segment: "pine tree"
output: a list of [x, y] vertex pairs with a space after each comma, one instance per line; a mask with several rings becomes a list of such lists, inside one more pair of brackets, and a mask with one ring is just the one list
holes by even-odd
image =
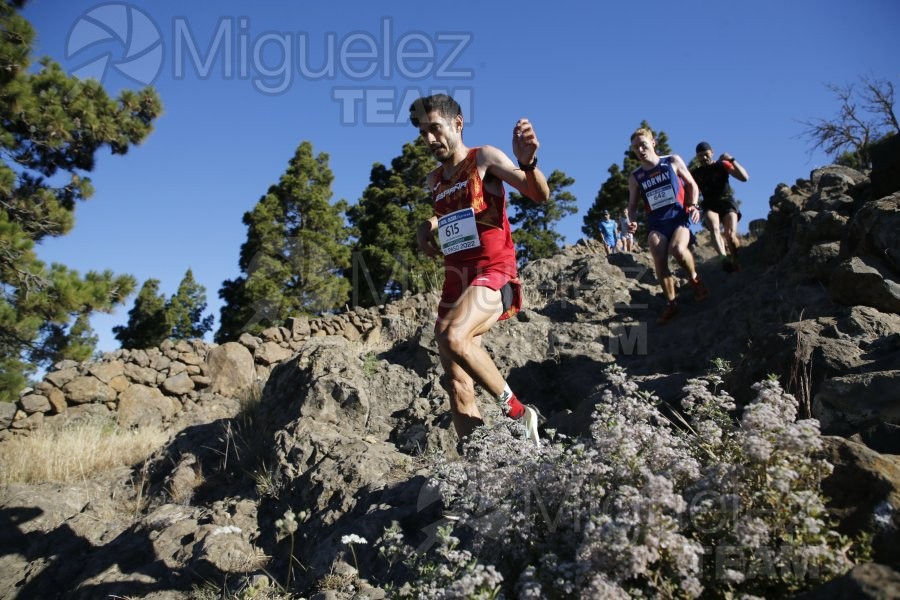
[[68, 357], [74, 360], [83, 361], [89, 360], [93, 354], [95, 348], [98, 341], [98, 337], [91, 326], [89, 320], [89, 314], [80, 314], [75, 319], [68, 332]]
[[245, 213], [243, 220], [248, 229], [247, 240], [241, 247], [239, 265], [243, 274], [236, 279], [223, 282], [219, 295], [224, 301], [220, 316], [220, 328], [215, 336], [217, 343], [235, 339], [243, 332], [258, 333], [269, 326], [281, 325], [286, 318], [302, 314], [317, 314], [346, 304], [350, 286], [343, 274], [350, 265], [349, 233], [342, 216], [347, 204], [342, 200], [331, 205], [333, 175], [328, 165], [328, 156], [325, 152], [314, 156], [311, 143], [305, 140], [298, 147], [285, 173], [251, 211]]
[[[625, 151], [622, 167], [613, 163], [608, 170], [609, 176], [600, 188], [594, 202], [583, 218], [582, 234], [591, 239], [600, 239], [599, 223], [603, 218], [604, 212], [608, 210], [611, 215], [619, 214], [627, 207], [629, 194], [628, 187], [628, 179], [632, 171], [638, 167], [640, 163], [633, 155], [629, 144]], [[659, 155], [666, 155], [672, 152], [668, 144], [667, 135], [661, 131], [656, 133], [656, 150]], [[646, 121], [642, 121], [640, 127], [652, 129]], [[643, 205], [639, 205], [639, 210], [643, 210]]]
[[430, 194], [425, 184], [428, 173], [438, 166], [421, 137], [403, 146], [402, 154], [392, 160], [390, 169], [379, 163], [373, 165], [370, 175], [370, 183], [357, 204], [351, 207], [347, 213], [356, 237], [353, 256], [353, 265], [349, 275], [353, 289], [352, 304], [373, 305], [398, 296], [406, 290], [416, 293], [433, 289], [440, 285], [441, 263], [419, 251], [416, 241], [416, 227], [434, 214]]
[[552, 256], [560, 250], [559, 242], [564, 238], [553, 228], [562, 218], [577, 211], [575, 195], [565, 189], [575, 183], [574, 179], [567, 176], [562, 171], [554, 170], [547, 179], [551, 197], [545, 202], [537, 203], [515, 192], [509, 193], [509, 203], [512, 213], [509, 218], [511, 225], [516, 226], [513, 231], [513, 238], [516, 246], [518, 266], [523, 266], [530, 261]]
[[205, 291], [205, 287], [196, 282], [191, 269], [188, 269], [176, 292], [169, 300], [166, 306], [166, 314], [169, 327], [168, 337], [178, 340], [201, 338], [213, 328], [213, 315], [202, 316], [207, 307]]
[[134, 307], [128, 312], [129, 318], [127, 324], [113, 327], [114, 336], [119, 341], [122, 348], [133, 349], [148, 348], [158, 346], [169, 336], [171, 329], [167, 313], [167, 305], [165, 297], [159, 290], [160, 281], [156, 279], [147, 279], [141, 288], [135, 300]]
[[41, 329], [42, 337], [48, 345], [66, 344], [66, 358], [78, 361], [82, 361], [90, 359], [96, 346], [98, 339], [89, 322], [89, 313], [77, 315], [71, 325], [63, 325], [52, 323], [46, 323]]
[[91, 351], [92, 335], [85, 321], [93, 311], [110, 311], [130, 294], [136, 283], [131, 276], [91, 272], [83, 276], [61, 264], [47, 265], [37, 258], [34, 246], [46, 238], [64, 235], [73, 227], [75, 204], [90, 197], [93, 190], [85, 174], [94, 168], [96, 152], [107, 146], [113, 154], [125, 154], [131, 145], [140, 143], [150, 132], [161, 108], [158, 96], [150, 87], [139, 92], [125, 91], [116, 99], [111, 99], [97, 81], [81, 81], [65, 74], [59, 64], [45, 58], [37, 69], [29, 66], [34, 30], [17, 11], [25, 2], [0, 2], [0, 153], [4, 157], [0, 167], [0, 356], [0, 400], [13, 400], [35, 368], [65, 358], [82, 358]]

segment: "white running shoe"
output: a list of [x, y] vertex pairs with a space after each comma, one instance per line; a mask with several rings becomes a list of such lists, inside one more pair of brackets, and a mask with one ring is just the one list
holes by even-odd
[[539, 416], [536, 410], [525, 404], [525, 411], [521, 418], [525, 432], [526, 438], [534, 442], [538, 446], [540, 446], [540, 440], [538, 432]]

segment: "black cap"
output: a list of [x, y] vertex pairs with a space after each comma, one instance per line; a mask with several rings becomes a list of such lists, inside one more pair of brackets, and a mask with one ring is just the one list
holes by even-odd
[[698, 154], [703, 151], [710, 150], [712, 149], [709, 143], [702, 141], [696, 147], [696, 148], [695, 152]]

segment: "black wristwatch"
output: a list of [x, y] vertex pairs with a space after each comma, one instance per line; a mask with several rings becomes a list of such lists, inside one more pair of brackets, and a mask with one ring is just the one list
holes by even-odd
[[533, 160], [530, 164], [526, 165], [517, 160], [519, 166], [521, 170], [526, 171], [533, 171], [536, 167], [539, 162], [536, 155]]

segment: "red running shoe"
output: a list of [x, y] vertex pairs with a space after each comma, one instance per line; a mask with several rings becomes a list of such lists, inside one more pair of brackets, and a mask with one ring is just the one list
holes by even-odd
[[665, 325], [673, 318], [678, 314], [679, 310], [677, 305], [674, 301], [670, 301], [666, 306], [660, 314], [657, 321], [658, 325]]
[[698, 274], [691, 282], [694, 289], [694, 297], [696, 301], [702, 301], [708, 298], [710, 294], [708, 290], [705, 286], [700, 279]]

